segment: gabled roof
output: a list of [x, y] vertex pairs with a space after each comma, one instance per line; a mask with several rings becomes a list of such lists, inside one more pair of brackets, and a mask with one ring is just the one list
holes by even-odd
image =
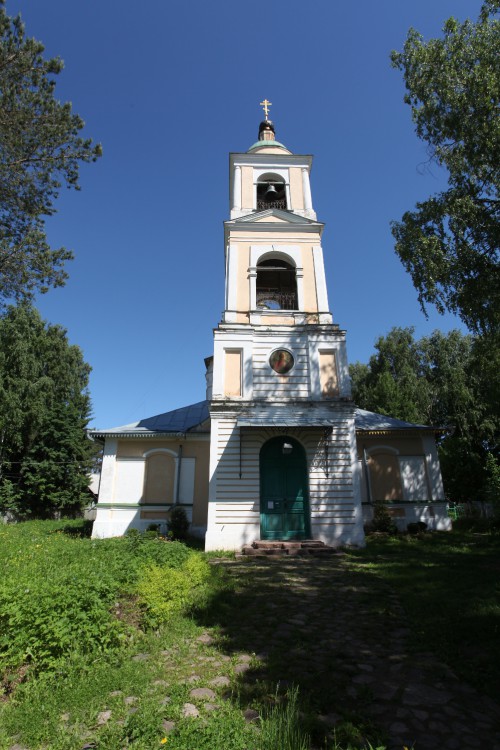
[[265, 210], [254, 211], [237, 218], [226, 221], [224, 225], [231, 225], [243, 223], [252, 223], [261, 222], [267, 218], [277, 218], [286, 223], [292, 224], [315, 225], [323, 225], [322, 223], [308, 218], [285, 209], [270, 208]]
[[[209, 421], [209, 402], [205, 400], [129, 424], [104, 430], [90, 430], [89, 433], [95, 438], [114, 437], [144, 437], [184, 435], [190, 432], [208, 433], [210, 429]], [[416, 424], [357, 408], [355, 412], [355, 431], [372, 433], [416, 430], [443, 431], [437, 428]], [[245, 417], [241, 416], [241, 424], [245, 423]], [[293, 427], [293, 422], [288, 425]]]
[[[129, 424], [104, 430], [89, 430], [90, 434], [95, 437], [134, 437], [158, 435], [178, 435], [193, 431], [209, 419], [208, 401], [202, 401], [197, 403], [157, 415]], [[201, 428], [200, 432], [209, 432], [209, 425], [206, 430]]]

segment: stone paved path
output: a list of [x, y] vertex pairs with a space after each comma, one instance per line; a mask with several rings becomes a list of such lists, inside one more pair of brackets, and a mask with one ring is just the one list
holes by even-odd
[[416, 653], [409, 650], [409, 631], [402, 608], [392, 590], [373, 576], [352, 571], [343, 556], [327, 560], [258, 560], [224, 563], [228, 575], [236, 581], [236, 594], [225, 610], [221, 607], [225, 648], [231, 651], [246, 651], [257, 655], [261, 667], [241, 672], [242, 690], [252, 694], [252, 686], [266, 680], [299, 686], [301, 696], [306, 696], [326, 728], [331, 730], [349, 715], [355, 724], [362, 716], [382, 729], [390, 750], [401, 750], [404, 746], [418, 750], [500, 750], [500, 706], [462, 682], [432, 653]]

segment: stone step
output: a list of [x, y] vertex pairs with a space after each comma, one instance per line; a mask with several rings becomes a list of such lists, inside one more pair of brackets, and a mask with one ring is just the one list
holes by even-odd
[[282, 549], [305, 548], [324, 548], [326, 545], [322, 542], [318, 540], [305, 540], [283, 541], [278, 540], [274, 541], [265, 540], [267, 541], [255, 540], [251, 546], [257, 549]]
[[246, 545], [242, 548], [241, 553], [236, 555], [236, 559], [251, 558], [302, 557], [328, 557], [337, 554], [336, 549], [316, 540], [276, 541], [266, 541], [256, 540], [250, 545]]

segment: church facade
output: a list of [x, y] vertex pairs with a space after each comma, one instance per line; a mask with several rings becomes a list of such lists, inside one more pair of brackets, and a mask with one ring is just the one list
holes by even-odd
[[222, 318], [214, 333], [214, 355], [205, 359], [207, 390], [204, 401], [120, 427], [91, 432], [105, 446], [93, 536], [98, 537], [121, 535], [131, 526], [142, 530], [155, 523], [165, 530], [171, 508], [179, 504], [188, 514], [193, 535], [205, 536], [205, 549], [237, 549], [256, 540], [319, 540], [334, 546], [364, 544], [363, 524], [370, 520], [375, 502], [384, 501], [400, 529], [410, 522], [423, 521], [431, 528], [449, 529], [434, 430], [357, 409], [351, 398], [345, 332], [332, 320], [325, 277], [322, 243], [323, 224], [317, 220], [310, 189], [311, 155], [294, 155], [277, 140], [266, 110], [257, 141], [247, 152], [230, 154], [230, 218], [225, 223], [225, 303]]

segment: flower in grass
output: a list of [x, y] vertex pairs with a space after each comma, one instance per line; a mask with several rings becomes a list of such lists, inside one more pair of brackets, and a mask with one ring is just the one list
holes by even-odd
[[161, 745], [165, 745], [168, 741], [168, 738], [167, 737], [163, 737], [160, 742]]

